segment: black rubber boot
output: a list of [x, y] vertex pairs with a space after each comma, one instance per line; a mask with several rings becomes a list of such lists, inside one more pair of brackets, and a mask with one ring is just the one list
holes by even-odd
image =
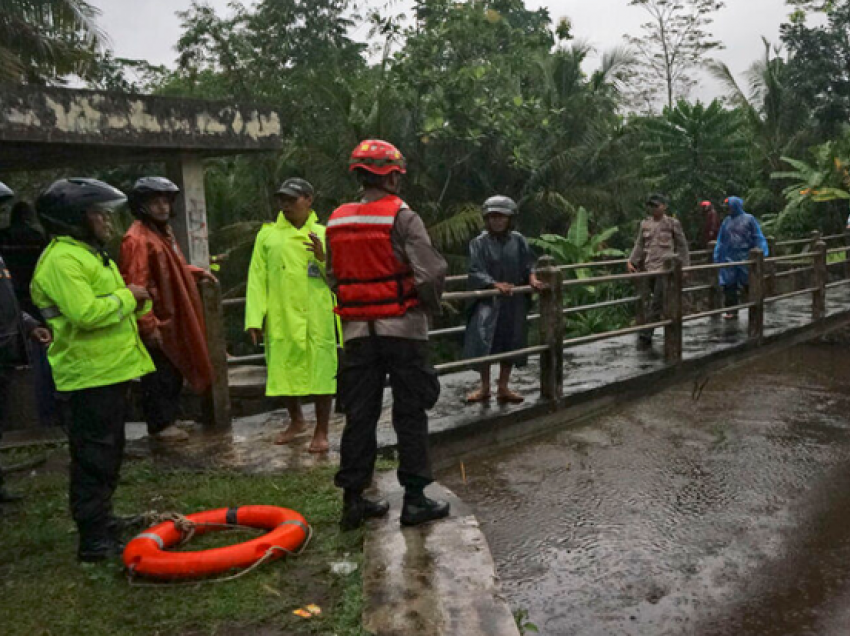
[[432, 521], [442, 519], [448, 516], [450, 512], [450, 505], [448, 502], [430, 499], [423, 494], [415, 495], [405, 495], [400, 520], [401, 525], [406, 526], [417, 526]]
[[353, 530], [361, 527], [365, 519], [383, 517], [388, 513], [389, 509], [388, 501], [382, 500], [375, 501], [364, 498], [361, 493], [347, 492], [344, 495], [343, 509], [340, 526], [343, 531]]
[[113, 536], [113, 527], [80, 529], [80, 536], [77, 556], [79, 561], [88, 563], [101, 562], [109, 559], [120, 558], [123, 552], [123, 544]]
[[91, 563], [102, 562], [108, 560], [121, 558], [123, 551], [123, 546], [119, 543], [111, 539], [107, 539], [97, 542], [89, 542], [84, 546], [79, 547], [77, 557], [80, 562]]

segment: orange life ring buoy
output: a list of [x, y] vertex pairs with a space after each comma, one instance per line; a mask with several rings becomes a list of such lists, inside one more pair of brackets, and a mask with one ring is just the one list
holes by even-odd
[[245, 526], [270, 530], [261, 537], [230, 546], [194, 552], [170, 552], [166, 549], [179, 543], [184, 535], [180, 528], [172, 521], [163, 522], [138, 535], [127, 544], [123, 554], [123, 563], [133, 574], [162, 579], [196, 578], [220, 573], [235, 568], [246, 568], [263, 559], [273, 560], [295, 551], [308, 539], [309, 527], [304, 517], [295, 511], [275, 506], [252, 505], [233, 508], [224, 508], [187, 515], [186, 520], [194, 525], [194, 534], [203, 534], [225, 526]]

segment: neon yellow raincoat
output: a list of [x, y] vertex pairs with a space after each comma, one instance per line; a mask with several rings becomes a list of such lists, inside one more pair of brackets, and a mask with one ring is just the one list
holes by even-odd
[[266, 394], [272, 396], [332, 395], [336, 393], [337, 361], [334, 298], [325, 278], [325, 263], [318, 262], [305, 246], [312, 231], [325, 243], [325, 227], [319, 224], [315, 211], [311, 213], [304, 225], [298, 230], [280, 214], [276, 223], [262, 226], [255, 243], [247, 282], [245, 329], [264, 329], [268, 374]]
[[118, 384], [153, 372], [155, 368], [140, 338], [136, 321], [136, 313], [144, 314], [152, 308], [149, 301], [139, 308], [113, 260], [104, 265], [103, 257], [89, 244], [67, 237], [58, 237], [52, 241], [40, 258], [31, 285], [32, 300], [41, 311], [52, 331], [54, 339], [47, 353], [57, 390], [63, 392]]

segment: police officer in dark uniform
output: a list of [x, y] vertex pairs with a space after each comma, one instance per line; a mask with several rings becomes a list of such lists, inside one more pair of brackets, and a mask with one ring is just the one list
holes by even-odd
[[[21, 311], [16, 296], [11, 275], [0, 253], [0, 436], [7, 416], [8, 394], [9, 383], [14, 367], [28, 364], [25, 338], [30, 338], [42, 344], [49, 344], [51, 337], [50, 332], [31, 316]], [[11, 494], [5, 487], [2, 467], [0, 467], [0, 503], [14, 502], [21, 499], [20, 495]], [[15, 197], [13, 191], [4, 184], [0, 182], [0, 206]]]

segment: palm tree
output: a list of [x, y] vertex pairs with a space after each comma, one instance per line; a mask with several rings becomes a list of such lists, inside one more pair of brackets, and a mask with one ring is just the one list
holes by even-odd
[[72, 74], [84, 76], [97, 51], [105, 41], [105, 36], [94, 21], [101, 12], [84, 0], [0, 0], [0, 81], [41, 83], [60, 81], [62, 77]]
[[673, 109], [666, 108], [661, 117], [649, 118], [643, 121], [645, 160], [654, 175], [663, 175], [658, 184], [659, 189], [670, 194], [677, 203], [687, 209], [694, 207], [698, 201], [707, 198], [720, 198], [742, 170], [745, 157], [745, 140], [740, 132], [740, 120], [734, 113], [724, 109], [720, 102], [716, 100], [707, 106], [699, 102], [692, 104], [681, 100]]
[[[745, 77], [749, 85], [746, 93], [737, 82], [728, 66], [719, 62], [709, 64], [709, 71], [727, 88], [729, 101], [741, 109], [749, 128], [754, 156], [760, 174], [759, 183], [767, 183], [771, 174], [782, 169], [782, 156], [798, 155], [805, 146], [807, 130], [806, 123], [808, 116], [804, 105], [791, 84], [787, 64], [780, 54], [781, 50], [774, 47], [764, 38], [764, 57], [754, 63], [746, 73]], [[781, 188], [775, 187], [766, 196], [773, 211], [782, 205]]]

